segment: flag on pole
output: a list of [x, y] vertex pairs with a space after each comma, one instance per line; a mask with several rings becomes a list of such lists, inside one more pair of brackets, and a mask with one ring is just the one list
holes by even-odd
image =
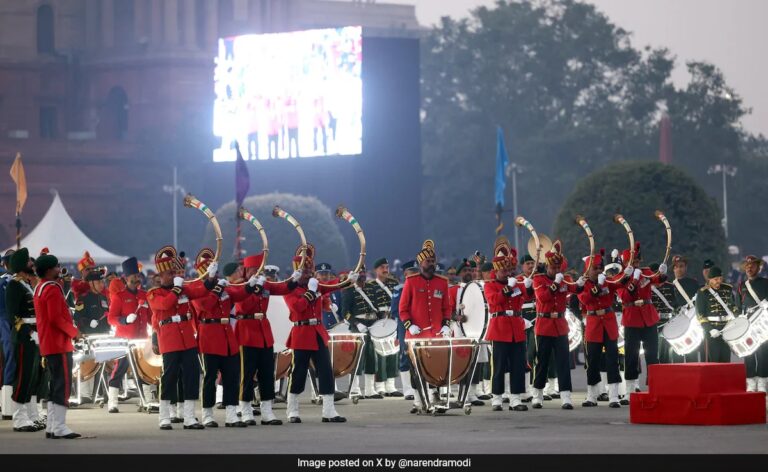
[[236, 193], [236, 201], [238, 209], [242, 205], [244, 200], [248, 193], [250, 186], [250, 178], [248, 168], [242, 155], [238, 144], [236, 143], [235, 147], [237, 152], [235, 181]]
[[16, 185], [16, 214], [19, 215], [22, 211], [27, 199], [27, 186], [24, 168], [22, 162], [21, 153], [17, 153], [14, 161], [10, 170], [10, 174]]
[[496, 234], [500, 234], [504, 226], [502, 220], [502, 214], [505, 201], [504, 196], [506, 185], [506, 170], [508, 163], [508, 157], [505, 145], [503, 131], [501, 126], [497, 126], [497, 141], [496, 164], [495, 189], [495, 202], [497, 222]]

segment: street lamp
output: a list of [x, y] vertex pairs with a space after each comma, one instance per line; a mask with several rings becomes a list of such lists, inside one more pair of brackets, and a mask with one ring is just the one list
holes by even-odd
[[[517, 196], [516, 175], [522, 173], [523, 169], [519, 165], [512, 161], [507, 167], [505, 171], [507, 177], [511, 177], [512, 181], [513, 201], [513, 210], [514, 218], [518, 217], [518, 200]], [[515, 248], [520, 252], [518, 229], [517, 225], [514, 225], [514, 236]]]
[[727, 198], [727, 181], [726, 176], [734, 177], [738, 171], [737, 167], [724, 164], [715, 164], [717, 165], [710, 166], [707, 172], [709, 175], [721, 173], [722, 174], [723, 196], [723, 215], [722, 223], [726, 239], [728, 238], [728, 221]]
[[178, 250], [178, 231], [177, 208], [178, 208], [177, 201], [177, 195], [180, 194], [183, 198], [186, 194], [184, 187], [178, 185], [177, 171], [177, 167], [173, 165], [173, 185], [164, 185], [162, 188], [164, 192], [172, 195], [172, 202], [173, 206], [172, 210], [173, 230], [173, 247]]

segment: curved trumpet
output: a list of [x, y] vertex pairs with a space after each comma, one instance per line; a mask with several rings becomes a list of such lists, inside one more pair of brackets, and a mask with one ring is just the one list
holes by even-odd
[[[634, 235], [632, 230], [629, 224], [624, 217], [620, 214], [616, 214], [614, 217], [614, 222], [623, 226], [627, 234], [629, 245], [630, 256], [627, 265], [630, 266], [634, 263], [635, 253], [635, 244]], [[607, 280], [607, 282], [612, 283], [618, 283], [624, 275], [620, 273], [616, 278], [611, 280]]]
[[[187, 194], [184, 199], [184, 207], [195, 208], [201, 211], [206, 216], [213, 227], [216, 237], [216, 248], [214, 262], [218, 262], [221, 253], [223, 238], [219, 223], [214, 213], [206, 205], [191, 194]], [[191, 283], [200, 280], [206, 276], [204, 274], [192, 280], [185, 281], [185, 283]]]
[[581, 215], [577, 215], [575, 221], [578, 225], [582, 227], [586, 234], [588, 238], [590, 247], [590, 253], [587, 265], [583, 274], [585, 277], [588, 273], [592, 266], [593, 258], [595, 251], [595, 246], [594, 237], [592, 232], [585, 218]]
[[[527, 245], [529, 254], [534, 260], [536, 267], [540, 262], [540, 257], [543, 250], [545, 252], [551, 249], [552, 243], [550, 239], [545, 235], [539, 236], [532, 224], [528, 220], [521, 216], [515, 217], [515, 223], [519, 226], [524, 227], [531, 233], [532, 239]], [[542, 247], [546, 244], [547, 248]]]
[[[656, 210], [655, 212], [655, 216], [664, 226], [666, 231], [667, 241], [665, 253], [663, 260], [661, 264], [666, 264], [670, 255], [672, 242], [672, 233], [671, 226], [663, 212]], [[657, 270], [653, 275], [645, 277], [651, 278], [655, 277], [661, 273]]]
[[[238, 218], [242, 219], [252, 224], [258, 231], [261, 237], [264, 257], [256, 273], [257, 276], [262, 273], [264, 267], [265, 267], [269, 251], [267, 235], [263, 227], [256, 217], [243, 207], [240, 207], [238, 214]], [[240, 283], [232, 283], [231, 286], [240, 286], [245, 285], [247, 281]]]
[[[287, 221], [292, 225], [299, 235], [301, 243], [301, 258], [300, 267], [303, 267], [306, 257], [307, 240], [303, 230], [299, 222], [289, 213], [276, 205], [273, 209], [272, 213], [273, 217], [281, 218]], [[277, 283], [285, 282], [291, 277], [289, 277]]]
[[[359, 272], [362, 267], [363, 266], [366, 254], [366, 240], [362, 228], [356, 219], [346, 207], [339, 205], [335, 213], [337, 217], [346, 221], [351, 224], [355, 231], [359, 241], [360, 249], [358, 260], [356, 266], [352, 272]], [[349, 279], [343, 280], [345, 281], [334, 284], [320, 284], [320, 286], [332, 289], [344, 286], [349, 284]]]

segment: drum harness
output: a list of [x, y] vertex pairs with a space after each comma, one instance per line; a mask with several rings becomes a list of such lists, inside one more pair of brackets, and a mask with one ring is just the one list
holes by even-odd
[[745, 285], [750, 294], [758, 306], [764, 301], [758, 297], [751, 285], [751, 283], [749, 280], [745, 280]]
[[652, 285], [651, 288], [652, 292], [658, 297], [669, 310], [670, 312], [670, 316], [666, 318], [663, 319], [668, 320], [671, 318], [671, 315], [674, 311], [674, 309], [666, 298], [656, 286]]
[[355, 285], [354, 288], [357, 293], [364, 299], [369, 306], [374, 312], [373, 314], [356, 315], [355, 318], [360, 319], [369, 320], [379, 318], [374, 314], [379, 311], [370, 299], [358, 285]]
[[[709, 292], [718, 302], [722, 306], [726, 312], [728, 316], [726, 317], [729, 319], [733, 319], [734, 315], [716, 291], [712, 287], [708, 287]], [[716, 317], [708, 317], [708, 321], [723, 321], [721, 315]], [[711, 319], [716, 318], [718, 319]]]
[[695, 300], [697, 295], [694, 295], [693, 299], [690, 298], [685, 291], [681, 285], [679, 281], [680, 280], [674, 279], [673, 284], [676, 288], [678, 291], [686, 301], [686, 306], [693, 306]]

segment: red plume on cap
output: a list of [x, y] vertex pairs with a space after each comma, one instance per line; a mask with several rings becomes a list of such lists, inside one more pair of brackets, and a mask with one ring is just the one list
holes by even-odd
[[[629, 249], [622, 251], [621, 256], [622, 263], [625, 267], [634, 263], [634, 261], [630, 262], [629, 260], [631, 251]], [[635, 246], [634, 256], [635, 260], [640, 259], [640, 243], [636, 241]]]
[[96, 266], [94, 259], [91, 256], [88, 251], [85, 251], [83, 256], [80, 260], [77, 265], [78, 270], [81, 272], [88, 268], [91, 268]]
[[44, 255], [49, 254], [50, 251], [48, 247], [43, 247], [40, 252], [40, 256]]
[[243, 260], [243, 266], [246, 268], [259, 268], [264, 258], [264, 253], [262, 252], [257, 254], [248, 256]]
[[[605, 251], [602, 247], [597, 255], [591, 256], [592, 260], [591, 266], [598, 268], [603, 268], [605, 257]], [[590, 264], [590, 256], [588, 256], [583, 258], [585, 271]]]

